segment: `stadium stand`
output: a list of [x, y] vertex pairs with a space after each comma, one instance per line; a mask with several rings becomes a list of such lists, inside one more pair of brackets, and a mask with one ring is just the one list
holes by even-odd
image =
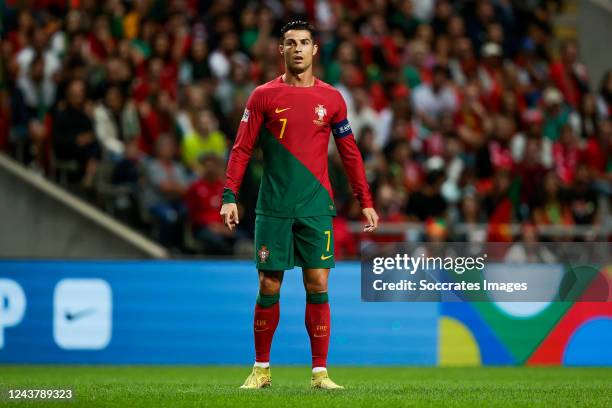
[[[282, 66], [277, 50], [279, 27], [296, 16], [312, 20], [318, 29], [319, 55], [315, 74], [338, 88], [347, 102], [350, 121], [365, 162], [367, 174], [383, 224], [375, 239], [509, 241], [519, 238], [525, 227], [535, 226], [543, 239], [610, 240], [610, 199], [612, 175], [612, 69], [594, 80], [581, 60], [573, 24], [577, 1], [430, 0], [247, 1], [142, 0], [96, 2], [92, 0], [8, 0], [1, 6], [0, 119], [0, 147], [32, 171], [47, 176], [130, 226], [150, 235], [175, 253], [248, 254], [261, 165], [256, 153], [248, 170], [241, 194], [241, 224], [236, 234], [225, 232], [218, 214], [223, 186], [224, 165], [247, 97], [256, 86], [281, 74]], [[334, 147], [330, 145], [330, 172], [340, 215], [335, 220], [337, 258], [356, 256], [358, 250], [360, 214]], [[563, 34], [561, 44], [553, 41], [555, 30]]]

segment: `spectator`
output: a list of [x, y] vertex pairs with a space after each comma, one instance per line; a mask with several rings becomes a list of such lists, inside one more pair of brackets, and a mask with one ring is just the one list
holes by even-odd
[[143, 197], [145, 206], [150, 212], [156, 223], [156, 237], [161, 244], [173, 250], [180, 250], [183, 244], [183, 223], [186, 211], [183, 201], [183, 196], [188, 187], [189, 181], [187, 174], [181, 164], [175, 161], [176, 149], [176, 143], [171, 135], [163, 134], [157, 139], [155, 148], [156, 156], [145, 166], [145, 176], [146, 182]]
[[599, 115], [603, 118], [612, 118], [612, 69], [606, 72], [601, 82], [597, 103]]
[[227, 143], [225, 135], [218, 130], [218, 123], [213, 113], [208, 110], [202, 110], [196, 117], [194, 130], [184, 136], [181, 147], [183, 160], [192, 171], [197, 174], [201, 173], [200, 157], [206, 154], [214, 154], [221, 158], [225, 158], [227, 151]]
[[219, 48], [214, 50], [209, 57], [209, 64], [212, 73], [216, 78], [221, 79], [227, 78], [229, 76], [232, 64], [239, 64], [244, 65], [248, 64], [248, 58], [246, 55], [239, 51], [239, 40], [237, 34], [228, 32], [221, 39]]
[[191, 184], [186, 193], [185, 198], [190, 224], [195, 238], [203, 243], [205, 253], [213, 255], [228, 255], [232, 253], [232, 248], [235, 238], [234, 232], [226, 229], [219, 215], [219, 208], [221, 204], [224, 184], [223, 179], [224, 164], [221, 158], [213, 154], [207, 154], [200, 157], [201, 176]]
[[196, 84], [187, 86], [184, 90], [184, 102], [177, 115], [176, 121], [182, 138], [185, 134], [193, 132], [194, 126], [198, 113], [210, 105], [210, 99], [206, 90], [202, 85], [194, 85]]
[[441, 143], [443, 144], [441, 153], [444, 167], [446, 174], [446, 179], [441, 190], [443, 196], [447, 202], [454, 204], [458, 202], [461, 197], [460, 178], [465, 168], [465, 161], [460, 157], [461, 153], [461, 144], [457, 137], [448, 134], [443, 137]]
[[[388, 165], [388, 170], [392, 178], [398, 182], [398, 187], [400, 186], [407, 191], [416, 191], [420, 189], [422, 185], [424, 177], [424, 173], [423, 166], [417, 161], [413, 159], [413, 152], [408, 141], [396, 136], [395, 140], [388, 144], [385, 150], [387, 155]], [[401, 128], [406, 125], [401, 120], [396, 124], [397, 132], [400, 135], [405, 132]]]
[[[588, 139], [583, 154], [583, 160], [590, 168], [599, 185], [603, 187], [611, 181], [610, 177], [612, 174], [612, 120], [608, 119], [600, 122], [596, 134]], [[609, 184], [604, 190], [610, 192], [611, 188]]]
[[103, 101], [96, 105], [93, 112], [95, 133], [104, 150], [118, 159], [124, 153], [126, 144], [133, 139], [137, 138], [140, 132], [138, 116], [135, 107], [131, 101], [126, 100], [121, 90], [118, 86], [111, 86], [107, 90]]
[[486, 222], [486, 218], [481, 208], [479, 197], [474, 192], [470, 192], [465, 194], [461, 201], [458, 221], [463, 224], [463, 231], [455, 237], [456, 240], [462, 242], [467, 242], [482, 243], [486, 241], [487, 231], [478, 226]]
[[41, 55], [36, 55], [26, 76], [18, 77], [17, 86], [13, 87], [11, 94], [12, 141], [21, 146], [20, 153], [21, 159], [30, 166], [30, 168], [40, 173], [44, 173], [49, 170], [48, 149], [49, 135], [46, 126], [47, 113], [55, 102], [56, 87], [54, 82], [44, 74], [44, 60]]
[[61, 68], [61, 63], [54, 50], [50, 49], [48, 45], [48, 36], [43, 27], [37, 26], [34, 29], [28, 41], [28, 45], [20, 50], [16, 55], [16, 60], [19, 70], [19, 77], [24, 77], [28, 75], [29, 69], [37, 55], [40, 55], [43, 60], [44, 71], [43, 76], [49, 79], [53, 79]]
[[227, 116], [234, 110], [234, 104], [237, 95], [242, 95], [244, 100], [246, 100], [255, 87], [248, 75], [248, 65], [233, 64], [230, 71], [230, 77], [221, 81], [216, 90], [215, 96], [221, 108], [222, 113]]
[[484, 207], [488, 216], [489, 223], [488, 242], [509, 242], [513, 240], [512, 234], [508, 227], [515, 220], [515, 215], [517, 199], [514, 195], [515, 193], [512, 174], [507, 169], [500, 169], [495, 172], [493, 179], [493, 184], [491, 189], [483, 200]]
[[188, 57], [183, 62], [180, 68], [180, 79], [181, 83], [186, 85], [195, 82], [210, 78], [211, 74], [208, 62], [208, 48], [206, 42], [203, 38], [196, 38], [193, 42]]
[[441, 187], [445, 179], [444, 171], [440, 170], [434, 170], [427, 173], [426, 181], [422, 189], [416, 191], [409, 196], [408, 202], [406, 208], [406, 214], [410, 219], [424, 221], [432, 217], [438, 218], [446, 216], [447, 205], [441, 193]]
[[433, 14], [434, 13], [430, 23], [432, 27], [435, 35], [439, 36], [443, 35], [447, 33], [447, 27], [450, 19], [453, 14], [453, 9], [451, 4], [449, 0], [439, 0], [435, 2]]
[[526, 140], [525, 151], [521, 158], [514, 167], [514, 172], [520, 179], [520, 194], [521, 210], [522, 219], [527, 219], [530, 215], [530, 209], [533, 204], [533, 198], [536, 197], [541, 188], [545, 175], [547, 171], [547, 167], [543, 165], [541, 158], [541, 144], [539, 139], [530, 138]]
[[24, 75], [18, 79], [18, 86], [23, 96], [24, 101], [29, 113], [29, 118], [35, 118], [39, 120], [43, 120], [47, 112], [55, 102], [56, 90], [56, 85], [52, 78], [45, 74], [45, 61], [42, 55], [38, 54], [33, 57], [30, 65]]
[[79, 169], [71, 175], [71, 181], [80, 181], [85, 188], [92, 188], [98, 162], [101, 157], [101, 150], [94, 133], [93, 123], [86, 110], [90, 103], [87, 99], [84, 81], [77, 79], [70, 82], [67, 88], [66, 100], [61, 105], [53, 119], [53, 147], [56, 158], [65, 161], [76, 161]]
[[369, 100], [367, 92], [362, 88], [358, 88], [353, 91], [354, 106], [352, 111], [347, 114], [351, 117], [351, 127], [358, 141], [362, 134], [362, 130], [367, 127], [371, 129], [375, 129], [378, 121], [378, 114], [369, 104]]
[[518, 70], [518, 80], [523, 89], [523, 95], [528, 106], [534, 108], [537, 101], [540, 97], [541, 89], [548, 77], [548, 65], [544, 59], [537, 54], [537, 46], [534, 40], [529, 37], [525, 37], [522, 41], [518, 54], [515, 58], [515, 63]]
[[550, 67], [550, 78], [556, 87], [559, 89], [567, 103], [574, 108], [577, 108], [582, 97], [588, 90], [588, 78], [586, 66], [578, 61], [578, 47], [576, 42], [571, 40], [563, 43], [560, 52], [560, 58], [552, 63]]
[[[421, 22], [415, 15], [414, 4], [413, 0], [401, 0], [397, 11], [391, 15], [390, 20], [392, 26], [400, 29], [406, 38], [410, 38], [414, 36], [417, 28]], [[432, 4], [431, 0], [428, 0], [431, 9]], [[424, 14], [428, 14], [426, 11]]]
[[503, 89], [504, 78], [503, 65], [503, 51], [500, 45], [494, 42], [487, 42], [482, 48], [481, 52], [482, 62], [478, 70], [478, 74], [480, 85], [483, 90], [484, 97], [489, 110], [495, 112], [499, 111]]
[[597, 111], [597, 102], [594, 94], [586, 93], [581, 100], [578, 109], [570, 113], [568, 120], [574, 131], [574, 133], [582, 139], [588, 139], [589, 137], [594, 135], [597, 130], [599, 119], [599, 115]]
[[561, 128], [561, 135], [558, 141], [553, 144], [553, 157], [557, 174], [563, 184], [568, 185], [573, 183], [575, 171], [582, 153], [580, 143], [572, 128], [568, 123]]
[[543, 129], [544, 136], [554, 142], [559, 138], [563, 126], [569, 121], [570, 108], [564, 104], [563, 96], [559, 90], [555, 88], [549, 88], [544, 91], [543, 98], [543, 102], [545, 111]]
[[544, 176], [543, 188], [537, 192], [534, 202], [533, 218], [538, 225], [571, 225], [573, 222], [572, 215], [567, 205], [567, 194], [561, 185], [555, 172], [550, 171]]
[[568, 204], [574, 223], [580, 225], [592, 225], [601, 223], [601, 214], [598, 195], [593, 186], [591, 173], [589, 167], [584, 163], [580, 163], [576, 170], [576, 175], [572, 185], [569, 191]]
[[449, 61], [449, 68], [453, 82], [462, 87], [466, 84], [469, 78], [473, 78], [477, 71], [478, 61], [475, 55], [471, 41], [466, 37], [460, 37], [454, 42], [452, 57]]
[[514, 165], [513, 157], [511, 151], [510, 142], [515, 133], [515, 124], [513, 120], [504, 116], [497, 116], [494, 121], [492, 139], [489, 145], [489, 156], [494, 170], [501, 169], [511, 170]]
[[481, 149], [485, 143], [487, 135], [491, 132], [492, 122], [484, 105], [483, 105], [479, 86], [475, 81], [471, 81], [465, 88], [463, 102], [456, 116], [456, 123], [458, 130], [458, 134], [465, 145], [472, 149]]
[[523, 161], [529, 141], [533, 140], [540, 154], [537, 162], [545, 168], [551, 168], [553, 164], [552, 149], [553, 144], [551, 140], [543, 137], [543, 115], [538, 109], [532, 109], [524, 112], [522, 120], [525, 131], [519, 132], [510, 140], [513, 158], [517, 164]]
[[450, 85], [448, 84], [449, 74], [448, 68], [441, 66], [436, 66], [433, 70], [433, 79], [431, 85], [424, 83], [415, 88], [413, 95], [413, 104], [416, 108], [418, 114], [425, 125], [431, 129], [435, 129], [437, 121], [444, 113], [455, 113], [458, 107], [457, 103], [456, 96]]
[[376, 191], [376, 203], [378, 211], [382, 220], [388, 222], [395, 222], [403, 220], [404, 218], [402, 211], [405, 206], [405, 202], [406, 196], [403, 191], [397, 188], [387, 180], [381, 180]]
[[143, 180], [142, 169], [145, 158], [140, 150], [136, 139], [131, 139], [126, 141], [124, 151], [119, 161], [114, 168], [111, 177], [111, 182], [117, 189], [114, 197], [113, 210], [126, 224], [140, 226], [142, 222], [141, 218], [140, 209], [139, 194]]
[[17, 25], [16, 29], [9, 31], [6, 37], [8, 43], [13, 51], [17, 53], [27, 46], [29, 42], [31, 33], [35, 27], [35, 23], [30, 9], [23, 9], [18, 12], [17, 19]]
[[138, 192], [141, 182], [141, 168], [145, 158], [138, 148], [138, 145], [135, 139], [126, 141], [124, 153], [121, 159], [114, 168], [111, 180], [113, 185], [126, 187], [135, 194]]

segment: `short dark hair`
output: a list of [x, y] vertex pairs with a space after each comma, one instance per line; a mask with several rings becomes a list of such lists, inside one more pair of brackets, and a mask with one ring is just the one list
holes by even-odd
[[280, 41], [284, 40], [284, 36], [287, 31], [292, 30], [304, 30], [309, 31], [312, 38], [314, 41], [316, 32], [314, 26], [308, 22], [303, 20], [293, 20], [284, 25], [281, 29], [280, 34]]

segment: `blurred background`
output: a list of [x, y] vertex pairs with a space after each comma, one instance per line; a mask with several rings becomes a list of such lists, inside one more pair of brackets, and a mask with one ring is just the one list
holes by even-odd
[[[612, 56], [602, 48], [606, 38], [612, 38], [612, 7], [608, 1], [469, 0], [281, 1], [112, 0], [101, 2], [90, 0], [7, 0], [1, 8], [0, 148], [30, 174], [41, 175], [138, 234], [152, 239], [165, 254], [251, 257], [255, 205], [262, 168], [261, 155], [255, 152], [240, 193], [241, 226], [233, 235], [223, 229], [219, 215], [225, 165], [244, 106], [254, 87], [284, 72], [277, 48], [279, 27], [296, 16], [315, 23], [320, 48], [315, 74], [339, 89], [347, 102], [350, 122], [366, 165], [367, 176], [384, 224], [374, 238], [359, 234], [360, 209], [351, 192], [335, 147], [330, 143], [329, 169], [340, 215], [335, 220], [336, 257], [356, 258], [361, 240], [423, 240], [433, 234], [445, 240], [483, 242], [516, 240], [528, 228], [542, 240], [607, 240], [610, 236], [610, 183], [612, 179]], [[16, 229], [33, 231], [31, 212], [22, 214]], [[17, 220], [15, 210], [7, 207], [2, 216]], [[59, 209], [38, 208], [52, 218]]]
[[[334, 220], [336, 257], [340, 261], [331, 278], [335, 333], [330, 358], [331, 364], [612, 364], [612, 303], [436, 304], [361, 304], [357, 260], [361, 243], [434, 240], [482, 242], [543, 241], [609, 241], [612, 234], [612, 56], [606, 42], [612, 39], [612, 3], [608, 0], [212, 0], [5, 0], [0, 6], [0, 258], [0, 274], [0, 362], [209, 363], [251, 363], [251, 312], [258, 281], [251, 260], [255, 204], [262, 170], [261, 152], [255, 151], [240, 192], [241, 225], [234, 234], [224, 230], [219, 215], [226, 163], [247, 98], [256, 86], [280, 75], [284, 69], [278, 53], [279, 28], [296, 16], [315, 23], [319, 48], [315, 75], [338, 88], [346, 100], [350, 124], [365, 162], [367, 176], [382, 223], [376, 234], [363, 236], [360, 213], [332, 141], [330, 145], [329, 168], [339, 215]], [[303, 290], [293, 274], [283, 288], [283, 321], [274, 343], [278, 363], [307, 363], [309, 350], [303, 328]], [[110, 258], [178, 258], [182, 261], [98, 261]]]

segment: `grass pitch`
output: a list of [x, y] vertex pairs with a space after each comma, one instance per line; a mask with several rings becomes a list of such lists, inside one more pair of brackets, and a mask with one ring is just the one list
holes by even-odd
[[[178, 407], [207, 406], [276, 408], [302, 406], [327, 408], [351, 406], [384, 407], [412, 406], [417, 407], [513, 407], [517, 406], [558, 407], [572, 406], [599, 407], [612, 407], [612, 368], [426, 368], [404, 367], [330, 367], [331, 378], [348, 389], [337, 392], [309, 390], [310, 367], [272, 367], [273, 386], [267, 389], [251, 391], [237, 389], [250, 371], [250, 367], [176, 366], [0, 366], [0, 406], [133, 407]], [[75, 397], [73, 401], [8, 401], [7, 389], [46, 388], [63, 388], [72, 387]]]

